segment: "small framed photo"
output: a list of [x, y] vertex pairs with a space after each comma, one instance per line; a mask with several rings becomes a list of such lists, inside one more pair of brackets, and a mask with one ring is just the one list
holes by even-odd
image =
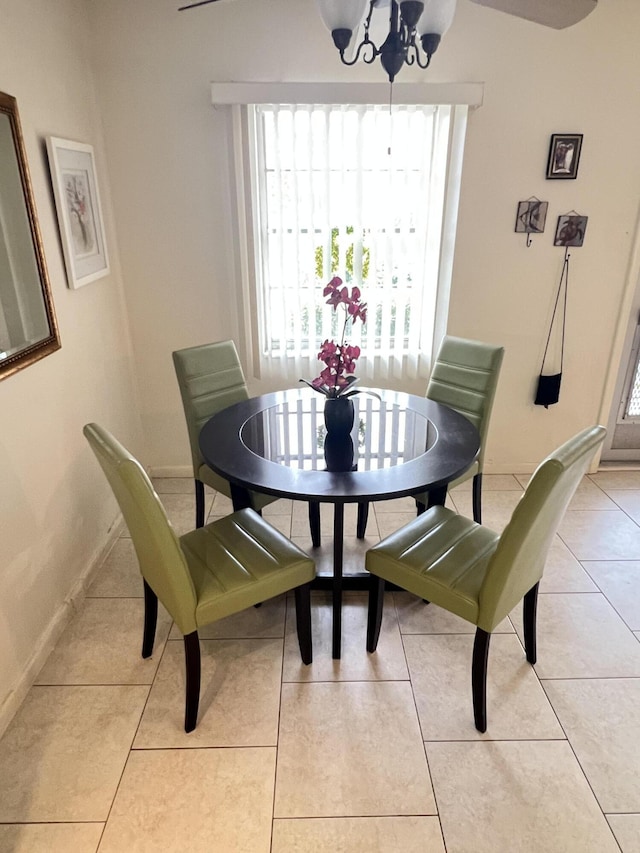
[[547, 179], [575, 179], [577, 174], [583, 138], [583, 134], [553, 134], [551, 137], [546, 176]]
[[76, 289], [109, 274], [109, 263], [92, 146], [55, 137], [47, 137], [47, 146], [56, 208], [60, 231], [69, 288]]
[[579, 215], [559, 215], [554, 241], [554, 246], [573, 247], [580, 247], [583, 245], [588, 217]]
[[545, 228], [546, 219], [548, 207], [548, 202], [535, 199], [530, 199], [525, 201], [520, 201], [518, 205], [515, 229], [515, 233], [543, 233]]

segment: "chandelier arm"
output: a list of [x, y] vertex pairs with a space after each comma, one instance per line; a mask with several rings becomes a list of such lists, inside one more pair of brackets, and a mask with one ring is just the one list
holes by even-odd
[[[350, 66], [355, 65], [359, 60], [362, 54], [363, 61], [368, 64], [371, 64], [375, 59], [378, 53], [376, 46], [373, 41], [365, 38], [357, 47], [354, 57], [350, 60], [346, 59], [344, 50], [340, 50], [340, 57], [343, 64]], [[371, 58], [367, 59], [365, 52], [367, 48], [371, 48]]]
[[[424, 62], [421, 58], [421, 54], [416, 44], [415, 46], [414, 44], [415, 60], [418, 66], [422, 69], [426, 69], [429, 67], [432, 56], [432, 54], [425, 54], [425, 58]], [[407, 64], [413, 64], [411, 61], [411, 63], [407, 62]]]
[[371, 0], [368, 14], [365, 21], [364, 26], [365, 36], [365, 40], [368, 40], [368, 35], [372, 16], [375, 4], [373, 0]]
[[414, 37], [412, 37], [408, 44], [407, 51], [407, 55], [404, 62], [409, 66], [416, 64], [422, 68], [426, 67], [421, 64], [420, 57], [420, 53]]
[[[352, 60], [345, 59], [345, 49], [340, 50], [340, 56], [342, 63], [348, 66], [352, 66], [356, 64], [362, 54], [363, 61], [367, 64], [372, 64], [375, 60], [379, 52], [374, 42], [369, 39], [369, 30], [372, 16], [375, 5], [375, 0], [371, 0], [368, 13], [364, 25], [364, 37], [358, 46], [355, 54]], [[369, 46], [371, 49], [371, 57], [367, 60], [366, 50]]]

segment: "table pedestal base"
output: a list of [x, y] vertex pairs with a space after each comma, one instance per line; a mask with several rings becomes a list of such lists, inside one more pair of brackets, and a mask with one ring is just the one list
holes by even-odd
[[[342, 591], [368, 592], [370, 585], [370, 574], [366, 572], [342, 574]], [[333, 574], [318, 574], [311, 584], [311, 589], [321, 591], [333, 591]], [[402, 591], [402, 588], [387, 581], [385, 589], [388, 591]], [[309, 555], [313, 556], [312, 550]]]

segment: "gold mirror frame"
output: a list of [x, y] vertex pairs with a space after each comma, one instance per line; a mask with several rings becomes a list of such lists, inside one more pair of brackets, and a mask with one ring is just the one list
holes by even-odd
[[0, 92], [0, 192], [0, 380], [60, 349], [61, 345], [27, 163], [16, 99], [8, 94]]

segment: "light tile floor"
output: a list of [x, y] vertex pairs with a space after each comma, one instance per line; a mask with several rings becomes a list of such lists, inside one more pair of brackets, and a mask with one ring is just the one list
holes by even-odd
[[[365, 652], [366, 595], [345, 594], [342, 661], [331, 660], [329, 599], [322, 592], [313, 595], [314, 663], [302, 666], [297, 648], [292, 602], [285, 596], [202, 631], [203, 673], [200, 720], [192, 735], [183, 733], [184, 678], [181, 637], [162, 612], [153, 658], [141, 661], [142, 588], [130, 539], [124, 532], [100, 569], [84, 603], [55, 648], [0, 744], [0, 851], [15, 853], [122, 853], [169, 851], [232, 853], [560, 853], [640, 853], [640, 475], [632, 472], [601, 473], [584, 478], [551, 550], [539, 597], [537, 665], [532, 669], [524, 659], [520, 613], [500, 624], [492, 641], [489, 665], [487, 734], [480, 735], [473, 726], [470, 689], [470, 659], [474, 627], [405, 593], [388, 593], [380, 644], [374, 656]], [[411, 499], [374, 505], [365, 543], [346, 537], [346, 565], [360, 569], [366, 548], [415, 515]], [[526, 483], [527, 477], [485, 477], [484, 523], [501, 530]], [[156, 484], [178, 533], [191, 528], [194, 514], [191, 480], [157, 480]], [[310, 549], [306, 506], [280, 500], [265, 509], [265, 517], [304, 548]], [[331, 511], [322, 507], [324, 546], [313, 554], [324, 569], [331, 561]], [[468, 484], [453, 491], [449, 505], [466, 514], [472, 510]], [[210, 517], [230, 511], [229, 501], [209, 493]], [[346, 531], [355, 530], [355, 507], [347, 511]]]

